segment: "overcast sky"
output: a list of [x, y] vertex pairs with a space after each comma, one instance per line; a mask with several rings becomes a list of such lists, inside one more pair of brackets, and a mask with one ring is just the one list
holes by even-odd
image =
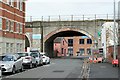
[[[27, 0], [26, 3], [26, 14], [27, 18], [29, 16], [33, 16], [33, 18], [41, 18], [41, 16], [47, 16], [56, 15], [54, 16], [61, 15], [81, 15], [86, 14], [84, 15], [91, 14], [113, 14], [113, 1], [115, 0]], [[118, 9], [117, 8], [118, 5], [116, 4], [116, 13]], [[118, 0], [116, 0], [116, 3], [119, 1], [120, 1], [120, 0]]]

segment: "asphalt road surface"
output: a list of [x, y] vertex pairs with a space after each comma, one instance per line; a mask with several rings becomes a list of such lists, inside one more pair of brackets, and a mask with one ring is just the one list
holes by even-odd
[[[17, 73], [13, 75], [6, 74], [8, 75], [3, 75], [3, 79], [1, 80], [83, 80], [81, 76], [83, 61], [84, 60], [82, 60], [78, 58], [79, 59], [51, 59], [51, 63], [47, 65], [44, 65], [36, 68], [30, 69], [28, 69], [20, 73]], [[95, 64], [90, 64], [89, 79], [87, 80], [120, 80], [119, 78], [120, 74], [120, 70], [119, 70], [120, 68], [114, 67], [112, 67], [112, 65], [108, 63], [99, 63]]]
[[91, 80], [100, 80], [98, 79], [105, 80], [120, 80], [120, 76], [119, 78], [120, 74], [120, 68], [116, 67], [113, 67], [112, 64], [108, 63], [97, 63], [95, 64], [91, 64], [90, 69], [89, 78], [91, 78]]
[[53, 80], [60, 79], [64, 80], [67, 79], [71, 79], [71, 78], [75, 80], [75, 79], [79, 80], [77, 79], [80, 78], [81, 74], [81, 72], [83, 61], [79, 59], [51, 59], [51, 63], [47, 65], [45, 65], [35, 68], [26, 70], [26, 71], [12, 75], [8, 75], [6, 76], [5, 74], [2, 80], [48, 80], [46, 79], [51, 80], [49, 79]]

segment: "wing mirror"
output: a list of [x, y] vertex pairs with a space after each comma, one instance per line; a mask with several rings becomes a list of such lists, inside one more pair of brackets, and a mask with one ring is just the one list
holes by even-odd
[[17, 61], [15, 58], [14, 61]]

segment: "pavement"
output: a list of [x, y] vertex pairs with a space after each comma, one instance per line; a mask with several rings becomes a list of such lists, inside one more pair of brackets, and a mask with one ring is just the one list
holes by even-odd
[[89, 76], [89, 80], [119, 80], [120, 78], [120, 68], [116, 67], [113, 67], [112, 64], [108, 63], [93, 63], [95, 64], [90, 64], [90, 71]]

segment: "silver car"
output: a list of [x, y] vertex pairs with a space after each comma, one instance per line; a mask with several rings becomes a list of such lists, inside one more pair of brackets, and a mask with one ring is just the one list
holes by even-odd
[[23, 61], [20, 57], [19, 55], [15, 54], [7, 54], [0, 56], [0, 65], [3, 73], [10, 72], [14, 73], [13, 74], [17, 72], [15, 71], [23, 71], [23, 67], [22, 63]]
[[42, 57], [43, 64], [50, 64], [50, 58], [48, 56], [47, 57], [45, 53], [40, 53]]
[[35, 57], [37, 65], [37, 66], [42, 65], [43, 65], [42, 57], [40, 53], [38, 52], [31, 52], [31, 56]]
[[26, 66], [30, 68], [37, 66], [37, 62], [34, 56], [31, 55], [31, 52], [17, 52], [19, 53], [15, 53], [18, 54], [23, 60], [23, 66], [25, 67]]

